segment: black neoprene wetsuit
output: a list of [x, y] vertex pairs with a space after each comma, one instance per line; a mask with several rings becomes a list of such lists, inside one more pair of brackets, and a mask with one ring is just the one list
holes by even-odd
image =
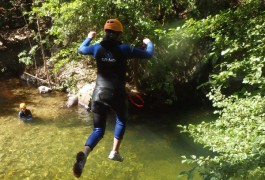
[[91, 41], [90, 37], [86, 39], [81, 45], [78, 50], [82, 54], [95, 56], [97, 64], [97, 73], [96, 86], [93, 93], [92, 98], [92, 107], [94, 126], [94, 130], [87, 140], [85, 145], [93, 149], [99, 141], [103, 136], [105, 132], [106, 123], [107, 111], [110, 108], [114, 110], [116, 114], [116, 123], [114, 133], [114, 137], [118, 139], [122, 139], [125, 131], [126, 123], [128, 116], [127, 103], [127, 97], [125, 89], [126, 77], [126, 69], [127, 59], [136, 58], [151, 58], [153, 54], [153, 46], [152, 42], [148, 42], [146, 50], [135, 48], [126, 44], [123, 44], [117, 41], [111, 40], [104, 41], [97, 43], [93, 45], [89, 45]]

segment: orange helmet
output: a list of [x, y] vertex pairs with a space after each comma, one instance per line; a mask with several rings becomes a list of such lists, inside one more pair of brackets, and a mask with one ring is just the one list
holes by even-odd
[[123, 27], [121, 23], [118, 19], [108, 19], [105, 24], [104, 27], [104, 31], [108, 30], [107, 29], [119, 32], [123, 32]]
[[20, 109], [25, 109], [26, 107], [26, 103], [21, 103], [20, 105]]

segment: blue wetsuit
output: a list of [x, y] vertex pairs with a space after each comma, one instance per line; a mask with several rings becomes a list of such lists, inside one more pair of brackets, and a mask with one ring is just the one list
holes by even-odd
[[28, 109], [27, 109], [24, 111], [20, 110], [18, 114], [18, 118], [19, 117], [21, 121], [25, 122], [28, 121], [32, 121], [32, 114], [30, 110]]
[[92, 98], [92, 104], [91, 108], [93, 115], [94, 129], [92, 133], [88, 138], [85, 145], [90, 147], [92, 149], [94, 148], [103, 136], [105, 132], [106, 123], [107, 111], [110, 108], [114, 110], [116, 114], [116, 123], [114, 133], [114, 137], [118, 139], [122, 139], [125, 131], [127, 118], [128, 118], [127, 101], [127, 97], [125, 88], [126, 78], [126, 64], [127, 59], [136, 58], [151, 58], [153, 54], [153, 43], [149, 42], [145, 50], [141, 49], [113, 40], [103, 40], [102, 42], [90, 45], [92, 39], [86, 38], [84, 42], [80, 46], [78, 50], [81, 54], [87, 55], [91, 55], [96, 58], [97, 66], [97, 73], [96, 86], [93, 93]]

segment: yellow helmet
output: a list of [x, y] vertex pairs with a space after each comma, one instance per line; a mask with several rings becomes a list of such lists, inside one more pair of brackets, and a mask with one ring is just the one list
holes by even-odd
[[123, 27], [121, 23], [118, 19], [108, 19], [105, 24], [104, 27], [104, 31], [108, 30], [107, 29], [119, 32], [123, 32]]
[[20, 105], [20, 109], [25, 109], [26, 107], [26, 103], [21, 103]]

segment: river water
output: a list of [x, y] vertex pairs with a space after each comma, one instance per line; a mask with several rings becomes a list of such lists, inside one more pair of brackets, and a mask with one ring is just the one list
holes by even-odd
[[[11, 180], [33, 179], [40, 180], [44, 179], [61, 180], [76, 179], [72, 173], [72, 167], [75, 160], [75, 156], [78, 151], [83, 150], [83, 146], [86, 139], [93, 129], [91, 114], [86, 112], [83, 108], [79, 107], [68, 108], [64, 107], [66, 100], [66, 93], [54, 92], [47, 94], [39, 94], [37, 88], [17, 79], [1, 79], [0, 92], [0, 179]], [[198, 109], [194, 110], [163, 112], [145, 112], [135, 110], [130, 115], [128, 126], [120, 152], [125, 159], [122, 163], [118, 162], [112, 161], [107, 158], [112, 146], [113, 138], [114, 118], [112, 114], [108, 117], [106, 133], [104, 137], [89, 156], [83, 173], [80, 179], [95, 180], [166, 180], [187, 179], [187, 177], [178, 177], [180, 172], [188, 170], [193, 166], [181, 163], [181, 156], [184, 155], [188, 156], [193, 154], [202, 155], [208, 155], [209, 152], [193, 142], [194, 141], [185, 134], [181, 134], [177, 128], [177, 124], [184, 124], [214, 119], [210, 111]], [[17, 116], [20, 102], [26, 102], [34, 117], [33, 123], [20, 123]], [[198, 176], [193, 179], [200, 179]]]

